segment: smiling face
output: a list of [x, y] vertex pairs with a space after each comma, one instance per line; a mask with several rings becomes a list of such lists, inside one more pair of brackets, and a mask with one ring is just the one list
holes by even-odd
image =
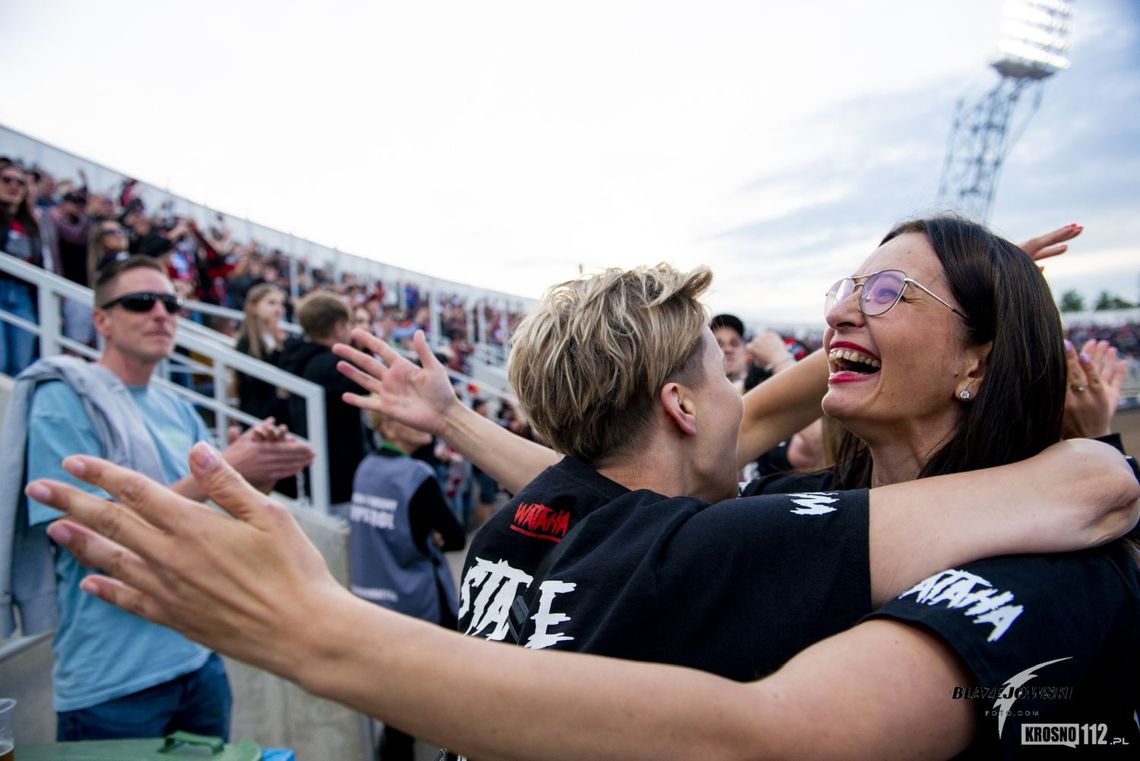
[[[907, 285], [899, 302], [884, 314], [867, 318], [858, 307], [863, 288], [835, 304], [826, 316], [828, 324], [824, 339], [829, 359], [829, 389], [823, 401], [823, 410], [869, 444], [873, 451], [877, 442], [905, 442], [923, 458], [952, 433], [963, 411], [957, 398], [977, 352], [967, 347], [965, 321], [948, 307], [913, 285]], [[856, 278], [887, 269], [898, 269], [929, 289], [957, 309], [962, 309], [952, 297], [942, 265], [924, 234], [907, 232], [881, 245], [854, 274]]]

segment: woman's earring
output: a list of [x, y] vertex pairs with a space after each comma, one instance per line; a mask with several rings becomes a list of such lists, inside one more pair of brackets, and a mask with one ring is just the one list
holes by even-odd
[[960, 399], [965, 400], [969, 400], [971, 397], [971, 392], [967, 389], [963, 389], [959, 394]]

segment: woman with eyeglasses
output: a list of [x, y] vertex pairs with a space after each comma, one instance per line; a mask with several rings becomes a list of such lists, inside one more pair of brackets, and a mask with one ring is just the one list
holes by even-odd
[[[847, 430], [835, 468], [820, 473], [776, 476], [749, 485], [744, 495], [787, 493], [803, 494], [803, 515], [828, 514], [839, 490], [881, 486], [1019, 462], [1059, 441], [1066, 397], [1082, 399], [1108, 382], [1092, 369], [1077, 382], [1070, 381], [1058, 312], [1036, 264], [1026, 252], [975, 223], [953, 217], [937, 217], [900, 224], [855, 272], [829, 289], [826, 299], [827, 388], [822, 409]], [[1007, 680], [1023, 684], [1041, 666], [1040, 684], [1079, 691], [1085, 705], [1053, 702], [1043, 695], [1027, 695], [1016, 708], [976, 700], [977, 715], [958, 713], [954, 731], [974, 740], [968, 752], [983, 757], [1017, 750], [1022, 724], [1032, 715], [1096, 718], [1129, 742], [1140, 738], [1131, 717], [1140, 633], [1136, 602], [1140, 585], [1130, 543], [1118, 542], [1107, 549], [1070, 557], [997, 558], [936, 574], [874, 612], [868, 602], [860, 615], [913, 627], [939, 645], [940, 657], [963, 671], [961, 688], [981, 687], [980, 695], [1000, 695]], [[624, 605], [611, 611], [571, 608], [569, 597], [557, 611], [567, 619], [556, 628], [569, 651], [605, 638], [596, 631], [612, 630], [608, 645], [591, 651], [661, 660], [683, 619], [705, 603], [673, 597], [637, 607], [641, 621], [630, 620], [629, 600], [680, 587], [675, 579], [703, 579], [721, 572], [727, 548], [710, 537], [708, 552], [676, 560], [672, 553], [634, 558], [623, 575], [610, 557], [588, 564], [589, 542], [605, 541], [582, 535], [563, 540], [563, 555], [538, 576], [583, 590], [602, 589]], [[730, 713], [727, 706], [748, 705], [748, 693], [698, 679], [632, 669], [587, 671], [567, 663], [584, 681], [602, 683], [608, 678], [636, 678], [640, 687], [604, 692], [611, 711], [623, 705], [631, 743], [606, 736], [607, 748], [661, 748], [656, 732], [666, 732], [680, 757], [690, 739], [697, 748], [703, 726], [718, 725], [724, 733], [749, 734], [746, 711]], [[802, 586], [773, 579], [773, 595], [785, 597], [788, 616], [758, 623], [771, 642], [797, 641], [800, 649], [812, 644], [807, 632], [816, 616], [797, 595], [829, 568], [829, 547], [819, 546], [819, 557], [802, 557]], [[856, 643], [843, 665], [854, 674], [865, 643], [862, 625], [841, 636]], [[857, 709], [846, 719], [820, 715], [819, 721], [842, 734], [852, 731]], [[605, 722], [606, 709], [584, 710], [585, 700], [570, 707], [583, 722]], [[742, 427], [740, 461], [754, 458], [748, 424]], [[792, 674], [817, 666], [815, 655], [793, 661]], [[943, 713], [969, 705], [947, 695]], [[848, 752], [857, 757], [876, 745], [851, 745]], [[840, 674], [820, 672], [820, 684], [834, 683]], [[1025, 500], [1033, 503], [1036, 484], [1025, 483]], [[740, 641], [730, 636], [722, 650], [731, 654]], [[549, 688], [552, 670], [535, 662]], [[522, 727], [495, 724], [506, 735]], [[647, 685], [653, 685], [653, 696], [637, 697]], [[719, 688], [734, 697], [712, 700]], [[800, 754], [811, 754], [816, 746], [805, 744]], [[529, 613], [537, 618], [545, 609], [531, 607]], [[916, 664], [899, 661], [903, 673]], [[597, 739], [607, 731], [594, 723]], [[746, 568], [722, 572], [748, 575]], [[748, 651], [733, 656], [747, 663]]]
[[[0, 157], [0, 250], [30, 264], [43, 266], [43, 246], [39, 224], [30, 201], [26, 176], [23, 170], [8, 158]], [[0, 319], [0, 372], [13, 377], [30, 364], [36, 356], [36, 340], [35, 335]], [[31, 284], [0, 271], [0, 309], [31, 322], [37, 322], [36, 289]]]

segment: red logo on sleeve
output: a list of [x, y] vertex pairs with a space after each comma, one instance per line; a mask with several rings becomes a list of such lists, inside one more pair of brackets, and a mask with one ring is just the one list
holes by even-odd
[[567, 534], [571, 513], [567, 510], [555, 510], [540, 504], [520, 503], [515, 512], [511, 530], [533, 538], [542, 539], [558, 543]]

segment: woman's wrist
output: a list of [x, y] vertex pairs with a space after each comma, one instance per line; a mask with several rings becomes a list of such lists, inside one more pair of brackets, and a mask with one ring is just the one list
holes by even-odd
[[763, 371], [770, 373], [783, 366], [795, 362], [795, 358], [789, 353], [785, 353], [783, 356], [774, 360], [763, 367]]

